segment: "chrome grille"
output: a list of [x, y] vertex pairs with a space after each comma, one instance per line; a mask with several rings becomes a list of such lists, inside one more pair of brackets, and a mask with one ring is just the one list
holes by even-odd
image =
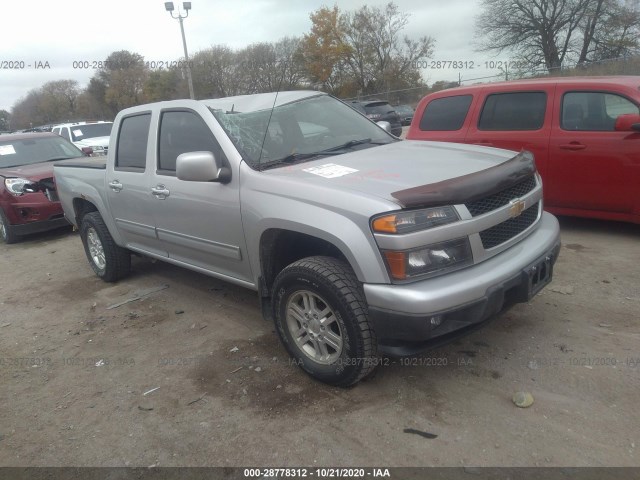
[[538, 216], [539, 202], [526, 209], [518, 217], [512, 218], [479, 233], [484, 248], [489, 249], [501, 245], [522, 232], [534, 224]]
[[535, 175], [531, 176], [520, 182], [506, 189], [478, 200], [465, 204], [472, 217], [475, 217], [489, 212], [506, 205], [512, 200], [524, 196], [535, 188], [536, 184]]

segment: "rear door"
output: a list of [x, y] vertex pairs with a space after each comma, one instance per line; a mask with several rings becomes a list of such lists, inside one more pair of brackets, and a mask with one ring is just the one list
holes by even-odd
[[113, 161], [107, 163], [106, 189], [111, 213], [119, 231], [127, 247], [136, 250], [166, 256], [166, 252], [156, 234], [154, 220], [151, 213], [152, 197], [150, 190], [150, 171], [146, 163], [148, 155], [153, 155], [154, 150], [149, 143], [151, 112], [140, 112], [123, 117], [119, 125], [116, 148]]
[[517, 86], [504, 86], [498, 91], [487, 88], [483, 89], [477, 108], [474, 112], [473, 119], [466, 135], [465, 142], [478, 145], [500, 148], [517, 151], [524, 149], [530, 151], [534, 154], [536, 165], [544, 179], [549, 155], [549, 140], [551, 128], [554, 84], [549, 84], [525, 90]]
[[594, 210], [603, 212], [630, 213], [633, 209], [633, 198], [638, 194], [637, 171], [640, 161], [640, 133], [614, 131], [616, 116], [629, 113], [640, 114], [638, 103], [622, 93], [610, 90], [579, 89], [569, 85], [558, 85], [556, 112], [551, 138], [551, 159], [546, 192], [548, 206], [581, 210]]
[[[216, 120], [204, 106], [201, 112], [188, 109], [165, 109], [160, 112], [157, 148], [157, 163], [152, 188], [154, 193], [151, 207], [157, 228], [157, 234], [170, 258], [223, 276], [247, 282], [252, 282], [241, 219], [238, 165], [231, 164], [203, 116], [214, 126]], [[233, 170], [230, 183], [182, 181], [176, 177], [176, 159], [180, 154], [195, 151], [209, 151]]]

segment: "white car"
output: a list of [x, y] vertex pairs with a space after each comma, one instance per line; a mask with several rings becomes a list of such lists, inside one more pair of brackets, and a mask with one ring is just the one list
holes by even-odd
[[59, 135], [73, 143], [78, 148], [83, 149], [87, 147], [91, 148], [93, 155], [106, 155], [108, 150], [109, 139], [113, 122], [98, 121], [96, 122], [80, 122], [63, 124], [57, 125], [52, 128], [52, 132]]

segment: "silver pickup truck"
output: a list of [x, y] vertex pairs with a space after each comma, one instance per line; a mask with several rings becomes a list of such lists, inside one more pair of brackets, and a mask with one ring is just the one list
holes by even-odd
[[56, 186], [67, 219], [78, 227], [91, 268], [105, 281], [113, 282], [129, 274], [131, 252], [162, 260], [256, 290], [266, 319], [274, 321], [280, 339], [297, 364], [316, 379], [342, 387], [356, 383], [375, 368], [381, 355], [413, 355], [469, 332], [515, 302], [526, 302], [550, 281], [560, 245], [558, 220], [543, 211], [541, 181], [530, 153], [433, 142], [401, 141], [339, 100], [320, 92], [296, 91], [197, 101], [179, 100], [138, 106], [121, 111], [115, 119], [105, 162], [67, 161], [55, 165]]

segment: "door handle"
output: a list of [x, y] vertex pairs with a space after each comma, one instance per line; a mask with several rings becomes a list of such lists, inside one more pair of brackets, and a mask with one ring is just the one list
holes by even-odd
[[491, 147], [495, 146], [490, 142], [482, 141], [480, 142], [474, 142], [474, 145], [490, 147]]
[[587, 147], [586, 145], [576, 142], [571, 142], [573, 143], [566, 144], [562, 144], [558, 147], [561, 149], [566, 150], [576, 151], [586, 149]]
[[110, 188], [115, 192], [119, 192], [123, 189], [123, 185], [117, 180], [115, 180], [109, 183], [109, 188]]
[[151, 188], [151, 193], [158, 199], [162, 200], [169, 196], [170, 192], [164, 185], [160, 184], [155, 187]]

